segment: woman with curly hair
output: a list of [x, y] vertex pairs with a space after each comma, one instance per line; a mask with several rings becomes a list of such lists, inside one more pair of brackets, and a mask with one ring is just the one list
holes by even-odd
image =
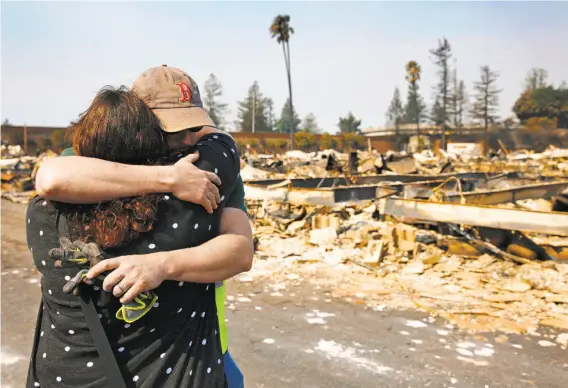
[[[223, 200], [234, 189], [239, 173], [239, 158], [234, 141], [228, 135], [208, 134], [183, 152], [169, 154], [166, 136], [152, 110], [134, 93], [126, 89], [105, 88], [98, 93], [88, 110], [73, 125], [73, 146], [78, 155], [129, 164], [170, 165], [189, 153], [199, 150], [198, 168], [218, 174], [223, 184], [219, 187], [221, 202], [218, 209], [210, 213], [200, 206], [179, 200], [169, 194], [148, 194], [89, 205], [62, 204], [35, 197], [28, 206], [27, 221], [28, 242], [36, 266], [42, 275], [42, 306], [39, 311], [28, 377], [27, 387], [115, 387], [110, 381], [109, 360], [101, 357], [99, 347], [94, 339], [96, 330], [86, 320], [81, 299], [71, 292], [77, 284], [81, 294], [89, 294], [122, 378], [121, 385], [131, 387], [207, 387], [222, 388], [226, 385], [216, 312], [214, 284], [188, 283], [167, 268], [169, 263], [163, 262], [163, 281], [157, 282], [153, 291], [141, 293], [130, 303], [121, 303], [129, 286], [120, 280], [112, 290], [102, 290], [100, 282], [85, 280], [86, 268], [79, 272], [77, 267], [86, 264], [87, 259], [106, 260], [125, 255], [142, 255], [197, 246], [219, 235], [219, 212], [223, 207]], [[70, 256], [56, 254], [51, 248], [60, 246], [60, 235], [77, 254]], [[73, 280], [77, 281], [72, 288], [68, 286]], [[117, 271], [104, 274], [111, 277]], [[53, 256], [60, 258], [54, 263]]]

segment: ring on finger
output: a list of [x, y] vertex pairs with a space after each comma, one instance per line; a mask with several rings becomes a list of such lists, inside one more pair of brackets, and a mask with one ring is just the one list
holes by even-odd
[[120, 294], [124, 294], [127, 291], [128, 287], [127, 287], [122, 284], [122, 279], [120, 282], [116, 284], [116, 288], [117, 286], [120, 291]]

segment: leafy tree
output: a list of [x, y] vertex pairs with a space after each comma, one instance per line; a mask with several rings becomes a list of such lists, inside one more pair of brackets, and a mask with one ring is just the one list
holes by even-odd
[[274, 110], [274, 104], [272, 99], [267, 97], [264, 102], [266, 118], [266, 122], [268, 131], [273, 132], [275, 129], [276, 124], [276, 120]]
[[340, 117], [339, 120], [338, 126], [341, 133], [359, 133], [360, 131], [361, 120], [356, 119], [352, 112], [349, 112], [347, 116], [343, 118], [344, 117]]
[[288, 99], [284, 105], [282, 109], [281, 115], [276, 125], [280, 133], [290, 133], [290, 126], [293, 122], [293, 133], [298, 132], [301, 121], [296, 111], [294, 114], [293, 120], [290, 116], [292, 111], [290, 108], [290, 100]]
[[[254, 132], [268, 132], [269, 128], [266, 121], [265, 106], [264, 107], [265, 99], [260, 92], [258, 83], [255, 81], [251, 87], [249, 88], [247, 96], [244, 101], [239, 102], [236, 125], [241, 132], [252, 132], [254, 127]], [[253, 122], [253, 116], [254, 118], [254, 125]]]
[[2, 123], [3, 126], [8, 126], [12, 125], [8, 119], [9, 118], [5, 118]]
[[407, 102], [405, 109], [405, 122], [416, 124], [417, 136], [420, 136], [420, 124], [426, 117], [426, 107], [422, 97], [419, 93], [419, 88], [418, 81], [420, 81], [421, 75], [421, 67], [417, 62], [412, 60], [407, 63], [405, 67], [406, 71], [406, 79], [409, 83]]
[[290, 131], [290, 145], [291, 149], [294, 149], [294, 138], [293, 134], [297, 126], [295, 121], [296, 117], [293, 106], [292, 99], [292, 88], [290, 62], [290, 53], [289, 40], [294, 31], [294, 30], [290, 25], [290, 15], [277, 15], [274, 19], [270, 27], [270, 31], [272, 38], [276, 38], [278, 44], [282, 45], [285, 62], [288, 83], [289, 93], [288, 102], [287, 106], [289, 110], [287, 117], [289, 120], [287, 127], [290, 128], [294, 128], [294, 130]]
[[528, 73], [525, 78], [525, 90], [533, 90], [543, 88], [547, 86], [548, 73], [545, 69], [539, 68], [532, 68]]
[[319, 131], [318, 124], [317, 125], [316, 119], [313, 113], [308, 113], [310, 114], [306, 115], [301, 125], [302, 131], [310, 133], [316, 133]]
[[55, 129], [51, 134], [50, 138], [50, 142], [53, 147], [57, 149], [61, 148], [64, 146], [65, 138], [65, 133], [63, 129]]
[[559, 87], [555, 88], [552, 86], [545, 86], [547, 87], [524, 91], [514, 104], [513, 111], [517, 117], [521, 122], [525, 123], [532, 118], [547, 118], [555, 120], [559, 128], [568, 128], [568, 89]]
[[481, 80], [474, 83], [474, 89], [476, 93], [474, 102], [471, 111], [471, 115], [473, 119], [483, 123], [486, 133], [488, 132], [489, 124], [494, 122], [497, 117], [496, 112], [499, 105], [498, 95], [502, 91], [496, 88], [496, 84], [499, 74], [491, 70], [489, 66], [483, 66], [479, 69], [481, 74], [480, 79]]
[[553, 130], [557, 128], [557, 118], [551, 119], [547, 117], [530, 117], [526, 122], [526, 126], [528, 130], [535, 131], [549, 131]]
[[224, 118], [227, 111], [227, 104], [219, 101], [223, 94], [223, 86], [214, 74], [210, 74], [204, 85], [204, 105], [211, 118], [219, 128], [223, 129]]
[[446, 38], [444, 38], [438, 42], [438, 48], [429, 51], [433, 56], [433, 61], [438, 67], [439, 80], [435, 88], [437, 96], [435, 105], [438, 104], [435, 123], [441, 127], [442, 139], [442, 148], [445, 149], [446, 140], [445, 135], [446, 124], [448, 120], [448, 107], [450, 100], [450, 81], [451, 81], [449, 65], [448, 61], [451, 57], [451, 47]]
[[333, 136], [326, 132], [327, 133], [323, 133], [320, 137], [320, 146], [322, 150], [331, 149], [337, 149], [339, 145], [337, 141]]

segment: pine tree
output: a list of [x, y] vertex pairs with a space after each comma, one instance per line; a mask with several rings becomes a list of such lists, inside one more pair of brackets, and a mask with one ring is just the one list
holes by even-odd
[[400, 90], [397, 86], [394, 91], [393, 97], [386, 113], [387, 121], [389, 125], [393, 125], [398, 134], [400, 125], [404, 119], [404, 109], [400, 94]]
[[[290, 117], [291, 112], [290, 107], [290, 101], [288, 98], [282, 109], [281, 115], [276, 125], [280, 133], [290, 133], [290, 123], [292, 123], [292, 119]], [[294, 120], [293, 118], [294, 127], [293, 129], [294, 133], [298, 131], [301, 121], [298, 115], [297, 111], [294, 110]]]
[[274, 111], [274, 104], [272, 99], [267, 97], [264, 102], [266, 119], [267, 131], [271, 132], [275, 131], [276, 121], [276, 119]]
[[250, 88], [249, 88], [247, 96], [244, 101], [238, 102], [238, 109], [236, 125], [239, 131], [244, 132], [253, 132], [253, 126], [254, 128], [254, 132], [265, 132], [270, 131], [266, 121], [265, 105], [265, 99], [262, 95], [259, 90], [258, 82], [256, 80]]
[[443, 108], [441, 102], [440, 103], [441, 98], [438, 98], [434, 103], [431, 108], [430, 116], [429, 118], [432, 123], [437, 126], [442, 126], [444, 122], [444, 115]]
[[204, 85], [204, 107], [213, 121], [215, 122], [218, 128], [223, 129], [224, 119], [227, 112], [227, 104], [219, 101], [223, 94], [223, 86], [214, 74], [210, 74]]
[[419, 135], [420, 130], [419, 127], [420, 123], [423, 123], [427, 118], [427, 108], [423, 98], [419, 93], [419, 89], [417, 84], [413, 85], [411, 84], [408, 89], [407, 102], [404, 108], [404, 122], [407, 123], [417, 124], [417, 134]]
[[416, 61], [412, 60], [405, 65], [406, 75], [406, 80], [409, 82], [408, 91], [407, 103], [405, 107], [405, 116], [404, 121], [407, 123], [411, 123], [416, 124], [416, 128], [417, 136], [420, 137], [420, 124], [426, 117], [426, 107], [422, 97], [419, 93], [419, 87], [418, 83], [421, 78], [421, 66]]
[[493, 123], [497, 117], [496, 112], [499, 105], [498, 95], [502, 91], [496, 88], [496, 84], [499, 74], [491, 70], [489, 66], [483, 66], [479, 69], [481, 74], [480, 81], [474, 82], [474, 89], [476, 93], [474, 102], [472, 107], [471, 114], [472, 118], [477, 121], [483, 123], [486, 134], [488, 133], [489, 124]]
[[436, 94], [436, 101], [434, 105], [438, 104], [435, 123], [440, 126], [440, 130], [442, 135], [442, 148], [445, 149], [446, 143], [445, 133], [446, 131], [446, 124], [448, 120], [448, 108], [450, 101], [450, 71], [448, 62], [451, 57], [451, 47], [446, 38], [444, 38], [438, 42], [438, 47], [429, 52], [433, 55], [433, 61], [438, 67], [439, 81], [435, 88]]
[[465, 85], [465, 83], [462, 79], [458, 84], [455, 98], [456, 102], [456, 108], [453, 113], [454, 119], [454, 125], [457, 131], [461, 133], [464, 123], [464, 115], [468, 106], [468, 98]]
[[314, 114], [312, 113], [308, 113], [310, 114], [306, 115], [302, 123], [301, 128], [302, 131], [312, 133], [317, 133], [319, 130], [317, 122]]
[[339, 119], [338, 126], [341, 133], [359, 133], [360, 131], [361, 120], [356, 119], [356, 117], [350, 111], [346, 117], [340, 117]]

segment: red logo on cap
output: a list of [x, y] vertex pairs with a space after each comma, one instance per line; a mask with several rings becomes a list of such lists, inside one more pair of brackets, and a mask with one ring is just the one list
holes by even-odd
[[191, 101], [191, 92], [190, 87], [187, 83], [183, 82], [180, 82], [176, 84], [179, 87], [180, 91], [181, 97], [178, 102], [187, 102]]

